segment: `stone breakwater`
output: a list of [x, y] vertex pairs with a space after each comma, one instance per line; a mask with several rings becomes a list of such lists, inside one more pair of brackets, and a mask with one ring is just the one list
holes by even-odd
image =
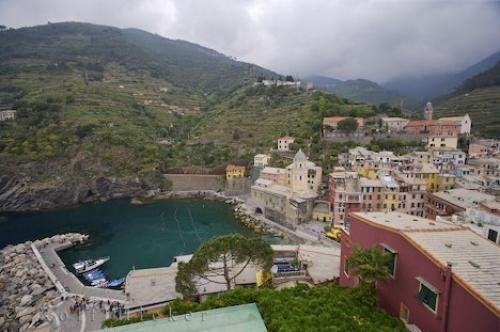
[[31, 242], [31, 241], [15, 245], [9, 245], [0, 251], [0, 331], [25, 331], [49, 322], [45, 312], [47, 307], [57, 301], [61, 295], [33, 251], [32, 246], [40, 248], [52, 243], [69, 241], [74, 244], [80, 243], [86, 240], [89, 236], [75, 233], [69, 233]]
[[190, 191], [166, 191], [158, 192], [148, 197], [133, 197], [131, 200], [131, 204], [143, 204], [148, 202], [160, 200], [179, 199], [201, 199], [209, 201], [223, 201], [229, 204], [237, 204], [243, 202], [240, 198], [232, 196], [225, 195], [225, 192], [219, 192], [211, 190], [192, 190]]
[[282, 232], [278, 232], [267, 225], [263, 223], [248, 213], [241, 205], [237, 205], [233, 210], [234, 212], [234, 216], [237, 221], [241, 223], [247, 228], [253, 231], [258, 234], [267, 234], [279, 236], [283, 236]]

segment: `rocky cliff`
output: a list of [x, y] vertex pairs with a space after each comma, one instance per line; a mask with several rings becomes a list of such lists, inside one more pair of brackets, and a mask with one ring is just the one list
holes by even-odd
[[101, 201], [117, 198], [139, 196], [151, 196], [160, 185], [137, 177], [129, 176], [118, 177], [102, 176], [85, 176], [72, 172], [68, 174], [66, 169], [62, 169], [59, 163], [31, 164], [21, 163], [17, 165], [11, 164], [7, 165], [0, 162], [0, 166], [3, 170], [0, 174], [0, 212], [13, 211], [23, 211], [51, 209], [81, 203]]

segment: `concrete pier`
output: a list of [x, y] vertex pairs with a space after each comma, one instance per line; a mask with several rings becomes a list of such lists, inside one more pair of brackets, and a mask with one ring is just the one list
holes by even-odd
[[40, 263], [51, 279], [55, 278], [53, 281], [60, 292], [65, 296], [75, 296], [84, 297], [93, 300], [99, 300], [125, 303], [126, 297], [124, 291], [93, 287], [83, 285], [77, 277], [67, 269], [57, 253], [57, 251], [67, 249], [75, 244], [68, 240], [61, 240], [61, 241], [52, 242], [41, 245], [32, 245], [35, 254], [39, 259]]

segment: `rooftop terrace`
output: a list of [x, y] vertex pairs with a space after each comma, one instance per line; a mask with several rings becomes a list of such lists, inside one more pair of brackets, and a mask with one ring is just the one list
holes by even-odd
[[352, 216], [360, 218], [365, 221], [391, 228], [395, 230], [409, 231], [424, 230], [446, 230], [457, 229], [457, 226], [449, 222], [440, 221], [436, 221], [399, 212], [390, 211], [392, 212], [356, 212], [351, 214]]

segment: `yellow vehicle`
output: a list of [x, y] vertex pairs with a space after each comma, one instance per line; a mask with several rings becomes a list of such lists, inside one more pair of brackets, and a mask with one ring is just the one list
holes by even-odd
[[332, 227], [330, 230], [325, 233], [325, 235], [329, 238], [338, 242], [340, 242], [341, 233], [341, 229], [340, 228]]

